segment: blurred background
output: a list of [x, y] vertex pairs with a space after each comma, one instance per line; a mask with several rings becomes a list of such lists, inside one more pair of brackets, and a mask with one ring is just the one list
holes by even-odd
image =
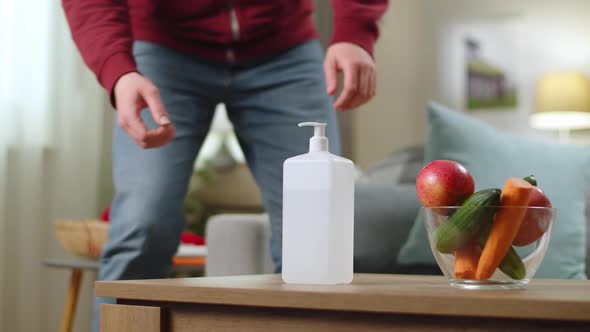
[[[378, 95], [360, 110], [339, 114], [344, 152], [362, 171], [393, 153], [425, 142], [427, 123], [425, 108], [428, 101], [434, 100], [483, 120], [502, 131], [553, 141], [585, 145], [590, 141], [587, 118], [583, 113], [589, 114], [587, 80], [590, 73], [590, 2], [583, 0], [531, 0], [509, 1], [459, 0], [395, 0], [381, 22], [381, 35], [376, 48], [378, 75]], [[0, 14], [0, 201], [0, 331], [55, 331], [59, 326], [70, 274], [66, 269], [53, 269], [43, 265], [44, 259], [69, 257], [56, 240], [54, 222], [58, 219], [96, 219], [109, 204], [113, 191], [111, 180], [111, 133], [114, 117], [106, 96], [82, 61], [71, 39], [59, 1], [4, 0]], [[223, 107], [219, 105], [215, 123], [195, 166], [195, 177], [187, 203], [187, 215], [195, 233], [202, 235], [207, 217], [221, 211], [261, 211], [259, 199]], [[93, 273], [87, 273], [82, 280], [74, 327], [74, 331], [90, 331]], [[331, 10], [328, 1], [318, 1], [317, 22], [324, 43], [331, 37]], [[544, 118], [538, 114], [571, 110], [582, 114], [554, 117]], [[549, 87], [572, 86], [564, 97]], [[555, 99], [571, 108], [554, 110]]]

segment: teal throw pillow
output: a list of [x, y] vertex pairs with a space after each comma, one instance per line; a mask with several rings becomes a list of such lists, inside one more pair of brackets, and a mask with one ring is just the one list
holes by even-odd
[[[501, 188], [508, 177], [523, 177], [534, 173], [539, 182], [539, 187], [543, 189], [557, 211], [549, 246], [545, 258], [535, 276], [541, 278], [580, 279], [587, 278], [585, 271], [586, 243], [585, 195], [590, 186], [590, 149], [586, 147], [543, 142], [500, 132], [481, 121], [461, 113], [449, 110], [439, 104], [431, 103], [428, 108], [429, 125], [425, 157], [427, 162], [439, 159], [455, 160], [468, 168], [474, 178], [477, 190], [494, 187]], [[407, 240], [401, 249], [397, 259], [400, 264], [436, 264], [427, 241], [427, 236], [420, 214], [414, 224]]]

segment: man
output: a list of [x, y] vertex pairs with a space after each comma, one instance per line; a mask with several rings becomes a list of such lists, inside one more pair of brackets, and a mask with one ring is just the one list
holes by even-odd
[[[183, 202], [195, 158], [207, 132], [216, 104], [223, 102], [234, 125], [249, 165], [260, 188], [272, 229], [271, 254], [279, 272], [281, 263], [282, 162], [287, 158], [307, 151], [308, 134], [296, 126], [299, 121], [326, 121], [333, 154], [340, 152], [337, 125], [333, 108], [340, 110], [353, 109], [367, 102], [375, 93], [375, 65], [371, 55], [378, 33], [377, 22], [387, 8], [387, 0], [332, 0], [334, 19], [334, 34], [324, 60], [312, 20], [313, 4], [311, 0], [179, 0], [175, 1], [137, 0], [63, 0], [63, 5], [74, 40], [87, 64], [107, 91], [117, 111], [113, 142], [113, 169], [116, 194], [112, 207], [109, 240], [101, 258], [100, 280], [155, 278], [166, 277], [183, 228]], [[333, 104], [331, 97], [337, 89], [337, 72], [344, 74], [343, 91]]]

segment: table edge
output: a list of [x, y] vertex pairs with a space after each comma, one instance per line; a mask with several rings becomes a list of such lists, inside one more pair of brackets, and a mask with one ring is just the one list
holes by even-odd
[[[425, 296], [408, 296], [403, 303], [391, 301], [381, 301], [381, 306], [374, 304], [374, 294], [332, 293], [327, 294], [327, 301], [321, 303], [317, 301], [318, 293], [310, 291], [279, 292], [275, 289], [233, 288], [228, 293], [228, 288], [218, 287], [194, 287], [193, 292], [186, 292], [186, 286], [181, 287], [150, 285], [153, 291], [146, 293], [145, 286], [139, 283], [111, 281], [97, 281], [95, 287], [96, 295], [102, 297], [111, 297], [129, 300], [138, 300], [163, 303], [178, 303], [189, 304], [264, 307], [292, 309], [327, 310], [359, 312], [368, 312], [392, 314], [411, 314], [493, 318], [559, 320], [566, 321], [590, 321], [590, 301], [576, 301], [552, 300], [550, 306], [539, 300], [522, 299], [515, 302], [512, 298], [509, 308], [501, 308], [508, 305], [508, 301], [497, 298], [487, 300], [487, 306], [495, 309], [493, 314], [473, 310], [463, 297], [459, 304], [449, 305], [449, 296], [428, 295], [429, 306], [419, 303]], [[153, 294], [167, 293], [173, 295], [171, 300]], [[260, 296], [256, 299], [252, 299], [252, 291], [264, 296]], [[511, 309], [514, 304], [523, 309], [515, 312]], [[274, 300], [263, 300], [271, 294]], [[309, 296], [316, 297], [316, 301], [309, 301]], [[423, 280], [441, 280], [428, 277]], [[281, 299], [281, 304], [277, 304], [277, 296]], [[559, 304], [560, 310], [552, 310]]]

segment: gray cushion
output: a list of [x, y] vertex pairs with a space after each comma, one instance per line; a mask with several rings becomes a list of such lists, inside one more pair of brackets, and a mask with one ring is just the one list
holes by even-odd
[[358, 182], [366, 183], [385, 184], [415, 184], [415, 179], [417, 174], [424, 165], [424, 146], [415, 146], [402, 149], [393, 153], [382, 160], [368, 167]]
[[357, 183], [355, 190], [355, 223], [354, 264], [355, 272], [362, 273], [406, 273], [437, 274], [439, 270], [436, 266], [398, 266], [396, 261], [398, 252], [407, 237], [419, 208], [419, 203], [416, 197], [414, 185], [397, 185]]

